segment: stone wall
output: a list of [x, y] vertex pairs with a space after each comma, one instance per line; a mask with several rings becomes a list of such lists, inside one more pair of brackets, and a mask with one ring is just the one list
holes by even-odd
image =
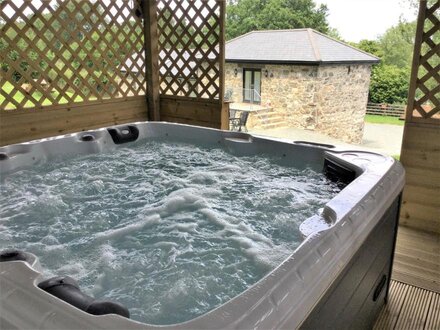
[[[225, 63], [225, 83], [226, 91], [232, 88], [235, 94], [243, 88], [243, 68], [258, 68], [262, 71], [261, 94], [262, 104], [272, 106], [271, 114], [283, 118], [284, 126], [315, 130], [346, 142], [360, 143], [363, 135], [363, 125], [366, 108], [371, 69], [371, 65], [324, 65], [316, 66], [294, 65], [251, 65], [231, 63]], [[249, 127], [259, 125], [255, 119], [250, 122]], [[264, 76], [267, 69], [268, 77]], [[233, 72], [237, 68], [237, 75]]]
[[318, 66], [280, 65], [267, 65], [265, 69], [267, 69], [270, 76], [262, 81], [262, 98], [272, 105], [274, 111], [279, 115], [283, 116], [286, 126], [314, 129], [314, 120], [316, 108], [315, 97], [317, 90], [317, 82]]
[[317, 109], [316, 128], [318, 131], [346, 142], [355, 143], [361, 143], [363, 134], [364, 120], [368, 98], [368, 94], [371, 70], [371, 65], [326, 65], [320, 66], [318, 77], [320, 84], [316, 95], [317, 103]]
[[[225, 90], [227, 94], [228, 89], [232, 89], [234, 92], [242, 89], [243, 87], [243, 72], [241, 67], [234, 63], [225, 63], [224, 70], [225, 68]], [[237, 74], [235, 77], [234, 69], [237, 69]]]

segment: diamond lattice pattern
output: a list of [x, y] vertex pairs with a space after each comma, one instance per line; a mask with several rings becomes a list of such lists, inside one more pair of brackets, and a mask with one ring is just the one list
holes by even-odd
[[220, 18], [220, 0], [159, 0], [157, 8], [158, 13], [160, 85], [160, 94], [167, 95], [209, 99], [218, 99], [220, 92], [220, 71], [219, 67], [220, 57]]
[[440, 13], [439, 9], [440, 5], [440, 1], [436, 1], [431, 7], [426, 9], [425, 21], [423, 31], [421, 53], [419, 59], [418, 72], [415, 95], [413, 117], [431, 118], [440, 120], [440, 32], [439, 28], [440, 24]]
[[139, 8], [136, 0], [98, 1], [66, 0], [49, 1], [45, 0], [0, 0], [0, 67], [0, 110], [8, 110], [46, 106], [141, 95], [146, 93], [146, 85], [144, 75], [145, 67], [143, 54], [143, 27], [141, 19], [136, 16], [135, 8]]

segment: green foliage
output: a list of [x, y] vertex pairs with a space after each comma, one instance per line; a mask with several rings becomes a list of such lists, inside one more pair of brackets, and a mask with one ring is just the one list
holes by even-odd
[[339, 32], [337, 29], [330, 27], [329, 28], [326, 34], [334, 39], [344, 42], [344, 41]]
[[358, 44], [354, 43], [352, 45], [359, 49], [360, 49], [368, 53], [376, 56], [380, 58], [384, 57], [383, 56], [383, 50], [378, 40], [368, 40], [364, 39], [357, 43]]
[[313, 28], [324, 33], [331, 31], [327, 21], [328, 9], [325, 5], [317, 6], [313, 0], [241, 0], [235, 3], [229, 3], [227, 7], [226, 28], [226, 37], [228, 40], [254, 30], [276, 29]]
[[406, 103], [407, 101], [413, 52], [416, 26], [416, 22], [399, 22], [397, 25], [390, 28], [380, 37], [376, 40], [363, 40], [356, 44], [354, 46], [374, 55], [381, 59], [381, 64], [373, 68], [372, 73], [370, 87], [370, 101], [377, 103]]
[[369, 97], [371, 102], [378, 103], [386, 103], [391, 104], [398, 103], [403, 104], [407, 101], [409, 85], [409, 78], [410, 72], [408, 67], [399, 67], [392, 65], [380, 65], [373, 68], [370, 86], [370, 93]]
[[411, 67], [412, 57], [415, 39], [416, 22], [401, 22], [396, 26], [392, 27], [386, 31], [384, 35], [379, 38], [380, 47], [383, 53], [382, 58], [383, 65], [392, 65], [400, 67]]

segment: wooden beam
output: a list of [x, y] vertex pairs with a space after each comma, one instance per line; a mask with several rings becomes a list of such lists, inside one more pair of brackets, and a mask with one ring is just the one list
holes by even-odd
[[225, 74], [224, 70], [225, 60], [225, 10], [226, 4], [225, 0], [219, 0], [220, 9], [219, 24], [220, 28], [219, 39], [219, 64], [220, 78], [219, 85], [220, 83], [219, 90], [219, 101], [222, 105], [224, 101], [225, 87]]
[[225, 62], [225, 28], [226, 6], [226, 0], [220, 0], [220, 18], [219, 48], [219, 69], [220, 73], [219, 90], [219, 100], [221, 107], [221, 120], [220, 129], [227, 130], [229, 129], [229, 103], [224, 102], [225, 88], [225, 68], [224, 70]]
[[230, 102], [224, 102], [223, 100], [223, 103], [221, 107], [221, 124], [220, 129], [225, 130], [229, 130], [229, 110]]
[[159, 80], [159, 57], [157, 11], [157, 7], [156, 0], [141, 0], [141, 6], [143, 14], [144, 24], [144, 37], [145, 59], [147, 90], [148, 118], [152, 121], [160, 121], [160, 103]]
[[407, 123], [412, 121], [414, 109], [415, 94], [417, 86], [417, 78], [419, 70], [420, 54], [422, 43], [424, 25], [426, 13], [426, 0], [422, 0], [420, 1], [415, 40], [412, 67], [410, 82], [406, 114], [405, 122]]

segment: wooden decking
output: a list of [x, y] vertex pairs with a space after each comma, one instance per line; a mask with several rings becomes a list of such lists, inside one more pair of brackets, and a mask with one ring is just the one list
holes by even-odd
[[427, 233], [401, 226], [398, 231], [391, 284], [388, 301], [379, 315], [374, 328], [375, 330], [384, 329], [424, 329], [429, 330], [440, 329], [440, 235]]
[[440, 329], [440, 293], [430, 291], [392, 280], [391, 285], [390, 294], [387, 303], [382, 310], [374, 326], [374, 330], [391, 329], [408, 329], [412, 330], [421, 329], [429, 330]]
[[440, 234], [431, 234], [401, 226], [400, 225], [398, 232], [395, 255], [393, 266], [392, 278], [397, 281], [413, 285], [413, 286], [440, 293]]

